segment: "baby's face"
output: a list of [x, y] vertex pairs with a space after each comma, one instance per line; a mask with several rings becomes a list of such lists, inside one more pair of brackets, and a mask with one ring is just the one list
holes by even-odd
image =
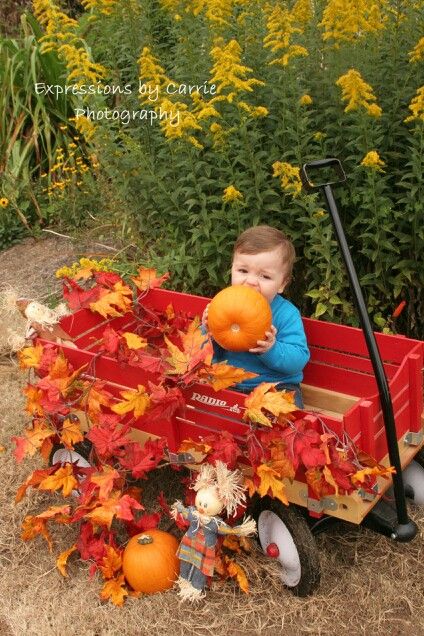
[[273, 250], [251, 254], [235, 253], [232, 265], [231, 276], [231, 281], [232, 285], [244, 285], [252, 287], [258, 291], [271, 303], [276, 294], [282, 292], [286, 286], [285, 277], [285, 272], [283, 267], [281, 249], [277, 247]]

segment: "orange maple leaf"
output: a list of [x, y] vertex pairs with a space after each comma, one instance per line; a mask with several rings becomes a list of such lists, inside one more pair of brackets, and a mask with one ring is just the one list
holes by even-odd
[[97, 312], [105, 318], [121, 316], [123, 313], [127, 313], [130, 309], [132, 304], [132, 292], [130, 288], [119, 281], [113, 285], [113, 290], [102, 289], [100, 293], [100, 298], [95, 302], [89, 304], [91, 311]]
[[87, 384], [88, 390], [81, 400], [80, 403], [81, 408], [87, 408], [89, 416], [93, 423], [97, 423], [99, 415], [102, 413], [101, 407], [109, 408], [111, 404], [112, 394], [104, 389], [104, 382], [97, 381], [92, 385]]
[[69, 557], [73, 552], [77, 550], [77, 545], [75, 544], [68, 549], [60, 553], [56, 560], [56, 566], [64, 577], [68, 576], [66, 569], [67, 562]]
[[18, 352], [18, 356], [19, 364], [20, 368], [24, 369], [29, 368], [39, 368], [40, 364], [43, 353], [43, 346], [38, 342], [35, 346], [25, 347]]
[[73, 475], [73, 466], [69, 463], [64, 466], [62, 466], [54, 473], [41, 481], [39, 485], [39, 490], [47, 490], [56, 491], [62, 489], [62, 494], [65, 496], [69, 496], [74, 489], [78, 486], [78, 481]]
[[12, 441], [14, 441], [16, 445], [14, 453], [15, 457], [18, 462], [21, 462], [25, 456], [34, 456], [38, 449], [40, 449], [45, 439], [46, 439], [55, 435], [55, 431], [48, 426], [44, 420], [40, 419], [35, 419], [31, 428], [25, 429], [23, 437], [12, 437]]
[[41, 400], [43, 396], [43, 392], [38, 388], [34, 385], [28, 384], [23, 390], [24, 395], [26, 395], [27, 401], [25, 408], [26, 412], [33, 416], [39, 416], [43, 415], [44, 411], [41, 405]]
[[114, 481], [120, 477], [119, 472], [109, 465], [105, 464], [99, 472], [95, 473], [90, 477], [90, 481], [99, 486], [99, 501], [106, 501], [110, 494], [113, 489]]
[[50, 552], [52, 548], [52, 539], [47, 527], [47, 521], [55, 517], [58, 522], [68, 521], [69, 518], [70, 506], [67, 505], [63, 506], [53, 506], [36, 516], [28, 515], [24, 520], [22, 524], [22, 531], [21, 538], [26, 541], [33, 539], [35, 536], [40, 535], [45, 538], [49, 546]]
[[120, 415], [134, 411], [134, 417], [138, 418], [143, 415], [150, 404], [150, 398], [143, 385], [138, 385], [138, 389], [119, 392], [124, 399], [124, 400], [115, 404], [111, 408], [111, 410]]
[[197, 316], [190, 324], [186, 333], [179, 331], [182, 345], [182, 349], [175, 345], [165, 336], [165, 342], [171, 355], [167, 360], [171, 367], [167, 372], [169, 374], [185, 375], [201, 362], [208, 366], [211, 364], [213, 355], [213, 348], [209, 338], [200, 330], [200, 320]]
[[230, 577], [235, 578], [240, 588], [243, 592], [248, 593], [249, 589], [249, 585], [247, 577], [245, 572], [241, 566], [234, 561], [229, 557], [225, 555], [224, 559], [227, 571]]
[[80, 422], [77, 416], [73, 415], [65, 418], [62, 430], [60, 434], [60, 440], [66, 447], [73, 450], [74, 444], [84, 440], [84, 436], [81, 430]]
[[117, 572], [121, 569], [122, 565], [122, 557], [120, 552], [110, 545], [105, 545], [106, 553], [102, 560], [100, 565], [100, 569], [105, 579], [112, 579]]
[[351, 476], [351, 480], [354, 485], [358, 485], [366, 480], [366, 476], [381, 476], [386, 477], [397, 472], [393, 466], [385, 467], [377, 464], [377, 466], [365, 468], [356, 472]]
[[110, 600], [117, 606], [122, 606], [124, 602], [126, 596], [128, 596], [128, 591], [124, 588], [125, 584], [124, 575], [122, 574], [117, 578], [112, 578], [106, 581], [100, 593], [101, 598], [104, 600]]
[[197, 442], [191, 439], [183, 440], [178, 448], [178, 452], [181, 453], [192, 450], [204, 454], [208, 454], [212, 450], [211, 446], [203, 442]]
[[244, 369], [232, 366], [224, 362], [218, 362], [220, 363], [215, 363], [205, 369], [202, 369], [199, 375], [203, 378], [217, 391], [241, 382], [244, 380], [256, 377], [258, 374], [244, 370]]
[[258, 493], [263, 497], [269, 494], [269, 495], [278, 499], [287, 506], [289, 504], [285, 491], [285, 487], [283, 482], [279, 476], [278, 472], [266, 464], [263, 464], [256, 468], [256, 473], [260, 479], [260, 483], [257, 489]]
[[165, 274], [159, 277], [157, 274], [156, 269], [143, 268], [139, 268], [138, 273], [136, 277], [131, 277], [131, 279], [135, 284], [139, 290], [144, 291], [155, 288], [160, 287], [165, 281], [169, 279], [169, 273], [165, 273]]
[[289, 413], [299, 409], [294, 403], [294, 397], [292, 393], [284, 391], [275, 391], [275, 383], [260, 383], [245, 399], [245, 403], [246, 409], [243, 415], [243, 420], [249, 420], [267, 426], [272, 426], [272, 422], [263, 411], [264, 409], [276, 416]]
[[134, 517], [131, 508], [139, 509], [140, 511], [144, 507], [134, 499], [128, 495], [119, 496], [119, 494], [115, 494], [101, 504], [85, 515], [85, 518], [90, 519], [93, 523], [106, 526], [110, 528], [113, 519], [116, 515], [117, 518], [132, 521]]

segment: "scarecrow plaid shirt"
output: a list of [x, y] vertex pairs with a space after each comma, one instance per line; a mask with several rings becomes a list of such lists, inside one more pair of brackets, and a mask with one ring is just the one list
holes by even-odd
[[207, 576], [212, 576], [214, 571], [215, 551], [218, 535], [224, 535], [235, 534], [236, 529], [229, 526], [219, 517], [211, 517], [207, 524], [202, 524], [195, 507], [191, 505], [188, 509], [178, 502], [176, 508], [180, 514], [191, 523], [180, 544], [177, 555], [180, 560], [190, 563]]

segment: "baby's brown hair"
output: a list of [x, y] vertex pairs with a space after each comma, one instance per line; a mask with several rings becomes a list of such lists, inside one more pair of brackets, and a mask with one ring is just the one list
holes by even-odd
[[233, 258], [236, 253], [245, 254], [256, 254], [262, 252], [270, 251], [280, 247], [282, 256], [282, 265], [285, 272], [285, 278], [288, 284], [292, 277], [292, 271], [295, 258], [295, 250], [291, 241], [286, 237], [284, 233], [276, 228], [266, 225], [259, 225], [247, 229], [239, 236], [235, 243], [233, 251]]

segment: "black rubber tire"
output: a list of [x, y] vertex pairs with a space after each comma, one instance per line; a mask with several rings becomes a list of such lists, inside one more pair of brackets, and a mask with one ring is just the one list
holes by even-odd
[[[84, 441], [76, 443], [74, 446], [74, 450], [78, 453], [91, 464], [93, 465], [92, 451], [93, 447], [92, 443], [86, 439]], [[49, 465], [52, 466], [53, 464], [53, 457], [56, 451], [66, 448], [62, 444], [58, 443], [53, 446], [53, 447], [50, 453], [49, 458]]]
[[262, 498], [258, 497], [252, 502], [251, 509], [251, 513], [257, 523], [261, 512], [268, 510], [276, 514], [285, 525], [287, 529], [290, 533], [298, 553], [301, 567], [301, 576], [299, 582], [294, 586], [289, 587], [285, 585], [295, 596], [304, 597], [311, 595], [318, 587], [321, 579], [321, 571], [318, 548], [313, 535], [303, 515], [292, 505], [286, 506], [279, 501], [267, 496]]

